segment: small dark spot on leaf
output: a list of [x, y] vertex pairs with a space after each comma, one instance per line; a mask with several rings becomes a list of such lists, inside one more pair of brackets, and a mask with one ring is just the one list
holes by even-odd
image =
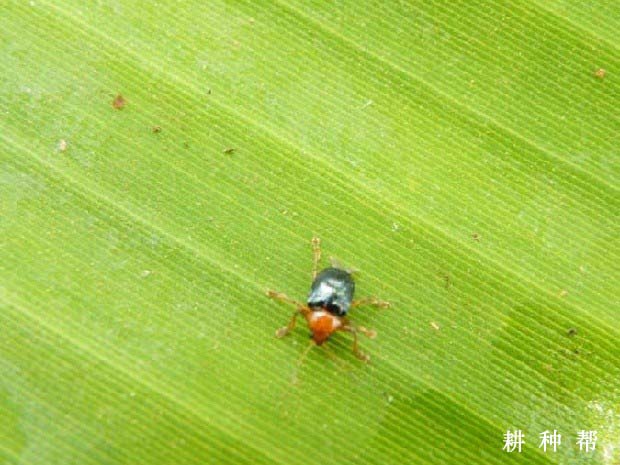
[[473, 235], [472, 233], [472, 237], [475, 241], [479, 241], [480, 239], [480, 235], [478, 233], [474, 233]]
[[227, 154], [231, 154], [235, 152], [235, 149], [233, 148], [227, 148], [223, 150], [223, 153]]
[[598, 68], [594, 73], [594, 76], [600, 79], [602, 79], [604, 78], [606, 74], [606, 70], [602, 68]]
[[446, 273], [439, 272], [438, 275], [438, 276], [444, 283], [445, 288], [448, 289], [452, 286], [452, 280], [450, 275]]
[[567, 330], [567, 335], [570, 337], [572, 337], [576, 335], [578, 331], [577, 330], [576, 328], [572, 327]]
[[112, 103], [113, 108], [120, 110], [121, 109], [126, 105], [126, 101], [121, 94], [118, 94], [114, 99]]
[[162, 130], [161, 126], [153, 126], [151, 129], [153, 133], [158, 133], [162, 131]]

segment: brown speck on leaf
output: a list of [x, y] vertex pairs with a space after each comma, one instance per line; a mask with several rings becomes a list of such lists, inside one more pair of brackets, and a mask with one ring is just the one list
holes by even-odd
[[235, 152], [235, 149], [233, 148], [227, 148], [223, 150], [223, 153], [226, 154], [231, 154]]
[[437, 277], [441, 279], [444, 283], [445, 288], [448, 289], [452, 286], [452, 282], [451, 277], [450, 275], [444, 272], [439, 272], [437, 275]]
[[567, 330], [567, 335], [570, 337], [572, 337], [576, 335], [577, 333], [577, 329], [573, 327], [572, 327]]
[[431, 320], [430, 325], [433, 329], [438, 331], [439, 329], [440, 331], [440, 327], [436, 322], [432, 321]]
[[162, 131], [162, 130], [161, 126], [153, 126], [151, 129], [153, 133], [158, 133]]
[[472, 233], [472, 237], [475, 241], [479, 241], [480, 239], [480, 235], [478, 233], [474, 233], [473, 235]]
[[58, 150], [59, 152], [63, 152], [67, 150], [68, 144], [66, 140], [65, 139], [61, 139], [58, 144]]
[[126, 101], [121, 94], [118, 94], [114, 99], [112, 103], [113, 108], [120, 110], [121, 109], [126, 105]]
[[594, 73], [594, 76], [600, 79], [602, 79], [604, 78], [606, 74], [606, 70], [602, 68], [598, 68]]

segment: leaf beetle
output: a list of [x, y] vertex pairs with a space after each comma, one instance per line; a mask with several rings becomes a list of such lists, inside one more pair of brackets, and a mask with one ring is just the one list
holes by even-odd
[[340, 331], [351, 333], [353, 337], [353, 352], [358, 359], [368, 362], [370, 357], [358, 348], [358, 334], [360, 333], [372, 338], [376, 337], [376, 332], [361, 326], [354, 325], [347, 317], [348, 311], [353, 308], [365, 305], [370, 305], [382, 308], [388, 308], [390, 303], [371, 297], [354, 300], [355, 284], [351, 270], [347, 270], [335, 265], [324, 269], [318, 272], [318, 267], [321, 255], [320, 239], [316, 237], [312, 239], [313, 259], [312, 283], [308, 297], [305, 304], [293, 299], [282, 293], [270, 290], [266, 294], [270, 298], [294, 305], [296, 309], [287, 325], [277, 330], [275, 335], [279, 338], [283, 337], [295, 328], [297, 319], [300, 314], [305, 318], [311, 333], [312, 345], [322, 345], [334, 333]]

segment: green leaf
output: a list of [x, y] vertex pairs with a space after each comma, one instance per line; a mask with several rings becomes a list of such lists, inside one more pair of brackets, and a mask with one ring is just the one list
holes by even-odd
[[[0, 370], [0, 463], [13, 464], [308, 464], [617, 463], [620, 459], [619, 236], [620, 10], [608, 1], [256, 2], [91, 2], [5, 2], [0, 17]], [[340, 333], [299, 362], [309, 343], [304, 321], [285, 339], [273, 334], [290, 319], [292, 308], [266, 298], [267, 288], [304, 300], [311, 280], [311, 237], [321, 237], [325, 267], [329, 256], [356, 270], [357, 297], [374, 296], [391, 301], [391, 309], [362, 308], [351, 311], [352, 322], [377, 330], [378, 338], [359, 341], [372, 360], [367, 365], [354, 358], [348, 334]], [[506, 431], [521, 430], [525, 437], [522, 453], [502, 451]], [[550, 429], [563, 435], [557, 453], [540, 449], [540, 433]], [[580, 431], [597, 431], [596, 450], [580, 451], [576, 440]]]

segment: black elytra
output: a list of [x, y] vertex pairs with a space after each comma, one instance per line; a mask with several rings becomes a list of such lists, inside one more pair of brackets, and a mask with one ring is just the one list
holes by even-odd
[[325, 309], [330, 313], [337, 316], [345, 316], [352, 302], [355, 289], [355, 284], [350, 273], [345, 270], [332, 267], [321, 270], [314, 280], [308, 297], [307, 304], [311, 309], [316, 310]]

